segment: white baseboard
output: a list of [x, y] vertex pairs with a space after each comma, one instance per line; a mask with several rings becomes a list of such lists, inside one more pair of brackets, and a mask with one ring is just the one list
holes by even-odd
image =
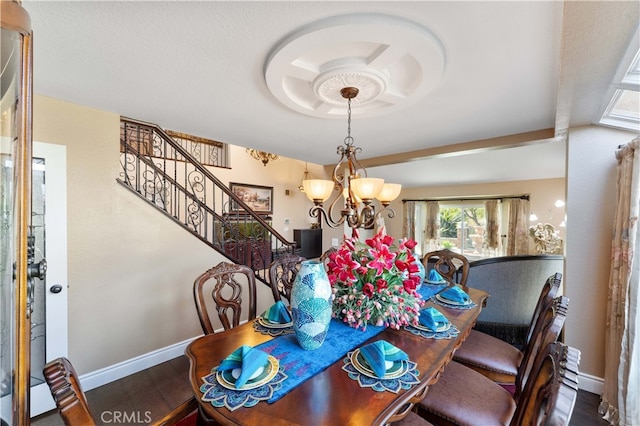
[[604, 384], [604, 379], [599, 377], [583, 373], [579, 373], [578, 380], [578, 385], [580, 390], [584, 390], [601, 396], [603, 390]]
[[83, 389], [86, 391], [93, 389], [130, 375], [183, 355], [186, 347], [190, 342], [199, 336], [156, 350], [99, 370], [79, 376]]

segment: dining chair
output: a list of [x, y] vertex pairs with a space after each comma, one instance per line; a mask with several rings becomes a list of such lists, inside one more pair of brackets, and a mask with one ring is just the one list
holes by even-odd
[[543, 285], [529, 325], [524, 348], [520, 350], [507, 342], [477, 330], [472, 330], [465, 340], [455, 353], [453, 359], [479, 372], [495, 382], [507, 385], [515, 384], [519, 366], [526, 353], [530, 353], [533, 349], [532, 336], [535, 330], [537, 321], [542, 311], [547, 304], [556, 297], [562, 280], [562, 273], [556, 273], [548, 278]]
[[580, 351], [555, 340], [544, 346], [537, 354], [532, 370], [531, 380], [529, 380], [521, 398], [515, 402], [511, 395], [500, 386], [478, 373], [454, 361], [447, 365], [438, 382], [432, 386], [425, 399], [419, 406], [418, 414], [437, 425], [510, 425], [515, 426], [550, 425], [568, 425], [574, 408], [578, 390], [577, 380]]
[[473, 425], [480, 424], [505, 425], [509, 424], [520, 425], [520, 423], [512, 423], [519, 406], [527, 406], [533, 394], [528, 388], [539, 381], [536, 367], [540, 357], [546, 347], [555, 342], [563, 327], [568, 307], [568, 298], [561, 296], [549, 302], [541, 314], [536, 326], [534, 351], [521, 361], [516, 382], [516, 391], [513, 395], [500, 385], [469, 367], [452, 360], [445, 368], [436, 383], [431, 386], [426, 396], [417, 405], [419, 414], [430, 422], [440, 425]]
[[469, 291], [466, 284], [469, 271], [469, 260], [463, 255], [448, 249], [443, 249], [426, 253], [422, 258], [422, 262], [428, 275], [431, 269], [435, 269], [447, 282], [448, 280], [450, 286], [456, 283], [462, 286], [462, 290]]
[[337, 248], [332, 246], [324, 252], [322, 254], [319, 259], [325, 266], [325, 269], [327, 269], [327, 266], [330, 260], [330, 255], [333, 253], [337, 252]]
[[[92, 413], [74, 367], [66, 357], [60, 357], [48, 362], [43, 369], [44, 376], [63, 422], [67, 426], [92, 426], [98, 424]], [[174, 425], [196, 410], [198, 405], [196, 399], [192, 397], [157, 421], [151, 424], [158, 426], [163, 425]]]
[[[221, 262], [201, 275], [194, 281], [193, 291], [195, 304], [198, 316], [204, 333], [210, 334], [215, 332], [209, 313], [208, 305], [214, 304], [220, 320], [225, 330], [238, 326], [242, 315], [243, 293], [243, 288], [246, 288], [244, 295], [248, 294], [248, 312], [247, 319], [252, 320], [256, 318], [256, 291], [255, 274], [253, 270], [247, 266], [225, 262]], [[212, 298], [205, 297], [205, 290], [211, 292]]]
[[285, 298], [287, 302], [290, 302], [292, 285], [301, 266], [302, 262], [306, 260], [304, 257], [292, 254], [286, 254], [273, 261], [269, 267], [269, 279], [274, 299], [276, 302]]

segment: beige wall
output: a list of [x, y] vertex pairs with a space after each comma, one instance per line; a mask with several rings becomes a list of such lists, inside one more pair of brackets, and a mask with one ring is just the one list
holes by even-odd
[[[41, 96], [34, 96], [34, 140], [67, 146], [67, 162], [69, 356], [81, 375], [190, 338], [201, 333], [192, 298], [192, 282], [199, 274], [224, 259], [213, 250], [173, 223], [116, 182], [120, 172], [119, 155], [119, 116]], [[241, 147], [231, 147], [232, 170], [216, 170], [216, 175], [224, 182], [252, 183], [274, 187], [274, 227], [287, 238], [293, 241], [293, 228], [309, 228], [308, 210], [313, 204], [297, 189], [304, 170], [304, 162], [287, 159], [281, 159], [265, 166], [250, 157]], [[265, 308], [272, 299], [270, 291], [260, 284], [261, 309]], [[309, 168], [317, 177], [323, 172], [320, 166], [310, 164]], [[291, 221], [288, 227], [283, 224], [286, 217]]]
[[628, 143], [638, 135], [595, 126], [571, 129], [568, 140], [567, 209], [566, 281], [565, 290], [571, 301], [565, 328], [565, 343], [582, 350], [581, 372], [600, 378], [604, 376], [604, 353], [608, 286], [611, 254], [611, 239], [616, 198], [616, 167], [615, 152], [618, 145]]

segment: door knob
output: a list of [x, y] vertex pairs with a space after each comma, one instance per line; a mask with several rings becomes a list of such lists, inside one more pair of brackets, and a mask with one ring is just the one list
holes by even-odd
[[47, 266], [46, 259], [42, 259], [39, 263], [32, 263], [27, 265], [27, 278], [38, 278], [44, 280], [46, 276]]

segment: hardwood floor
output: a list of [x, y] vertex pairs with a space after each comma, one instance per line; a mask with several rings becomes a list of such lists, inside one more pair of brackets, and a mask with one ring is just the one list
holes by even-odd
[[[188, 372], [189, 364], [186, 357], [182, 356], [103, 386], [86, 392], [88, 402], [99, 424], [146, 424], [151, 419], [159, 418], [191, 396], [191, 390], [188, 379]], [[574, 411], [569, 426], [591, 426], [608, 425], [597, 413], [597, 408], [600, 400], [598, 395], [583, 391], [579, 391]], [[52, 411], [33, 418], [31, 424], [35, 426], [65, 426], [56, 411]], [[118, 413], [126, 413], [131, 422], [114, 421]]]
[[[98, 424], [121, 425], [143, 425], [160, 418], [192, 396], [191, 389], [188, 378], [189, 361], [184, 355], [148, 369], [92, 390], [85, 392], [88, 403]], [[32, 419], [31, 424], [35, 426], [65, 426], [56, 410], [43, 414]], [[122, 422], [123, 418], [130, 420]]]

